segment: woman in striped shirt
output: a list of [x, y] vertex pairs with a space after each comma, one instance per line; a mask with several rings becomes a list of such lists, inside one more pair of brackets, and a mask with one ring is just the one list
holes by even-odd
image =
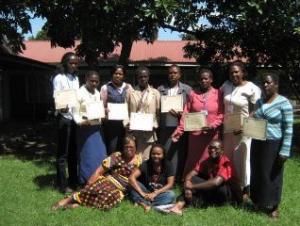
[[261, 118], [267, 120], [267, 139], [264, 141], [253, 139], [251, 147], [251, 175], [250, 190], [251, 198], [256, 207], [262, 209], [266, 209], [270, 211], [270, 217], [275, 218], [279, 218], [279, 213], [278, 206], [280, 202], [282, 189], [284, 163], [290, 155], [291, 144], [293, 129], [293, 109], [288, 99], [283, 96], [278, 94], [279, 76], [272, 73], [268, 73], [263, 76], [262, 87], [265, 96], [258, 100], [256, 105], [257, 109], [254, 113], [254, 118]]

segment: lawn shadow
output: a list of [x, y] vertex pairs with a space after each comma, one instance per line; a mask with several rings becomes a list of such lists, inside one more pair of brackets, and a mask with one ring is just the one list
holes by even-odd
[[37, 186], [39, 186], [40, 189], [51, 188], [55, 187], [55, 185], [56, 175], [54, 174], [48, 174], [44, 175], [40, 175], [34, 178], [33, 181]]
[[31, 161], [35, 164], [39, 166], [53, 167], [54, 163], [54, 156], [56, 148], [56, 129], [55, 124], [52, 120], [51, 122], [41, 122], [33, 124], [28, 122], [12, 122], [6, 123], [1, 125], [0, 140], [0, 155], [5, 156], [13, 156], [23, 161]]

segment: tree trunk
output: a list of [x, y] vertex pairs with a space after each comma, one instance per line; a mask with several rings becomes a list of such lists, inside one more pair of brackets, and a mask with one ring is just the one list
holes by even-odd
[[126, 37], [121, 41], [122, 45], [122, 48], [118, 63], [125, 66], [128, 66], [129, 59], [133, 43], [133, 39], [130, 37]]

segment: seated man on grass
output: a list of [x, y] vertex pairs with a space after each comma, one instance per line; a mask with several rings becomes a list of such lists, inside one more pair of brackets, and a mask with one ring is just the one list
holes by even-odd
[[175, 206], [169, 209], [169, 212], [177, 214], [182, 216], [182, 211], [185, 206], [191, 205], [195, 207], [203, 207], [209, 205], [221, 205], [227, 203], [231, 203], [235, 201], [240, 201], [241, 193], [236, 185], [233, 178], [234, 174], [233, 167], [230, 161], [223, 153], [222, 141], [217, 140], [213, 140], [208, 147], [209, 151], [209, 157], [205, 160], [203, 162], [199, 162], [193, 170], [189, 172], [185, 179], [184, 186], [184, 191], [182, 195], [178, 198], [178, 201]]

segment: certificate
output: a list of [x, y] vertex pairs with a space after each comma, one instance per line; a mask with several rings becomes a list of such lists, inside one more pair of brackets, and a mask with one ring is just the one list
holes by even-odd
[[230, 114], [225, 114], [224, 119], [224, 133], [230, 133], [234, 131], [235, 130], [241, 130], [242, 128], [243, 121], [243, 117], [241, 113], [228, 113]]
[[91, 120], [103, 118], [105, 117], [105, 114], [103, 102], [101, 99], [100, 101], [96, 101], [87, 103], [86, 106], [86, 116], [88, 120]]
[[127, 103], [109, 103], [107, 104], [108, 110], [108, 119], [111, 120], [124, 120], [128, 119], [128, 108]]
[[250, 117], [246, 118], [244, 118], [243, 123], [243, 135], [247, 137], [249, 137], [260, 140], [266, 140], [267, 122], [266, 120], [262, 119], [258, 119]]
[[171, 96], [161, 96], [161, 112], [163, 113], [168, 112], [172, 109], [176, 111], [183, 111], [183, 99], [182, 95], [175, 95]]
[[132, 112], [130, 115], [130, 130], [135, 130], [148, 131], [152, 131], [153, 129], [153, 114], [144, 113], [140, 113]]
[[66, 89], [68, 90], [57, 91], [54, 93], [55, 103], [55, 108], [58, 109], [63, 109], [67, 107], [75, 107], [78, 103], [77, 97], [77, 93], [75, 89]]
[[184, 131], [197, 131], [202, 129], [202, 128], [207, 126], [206, 116], [205, 113], [201, 112], [193, 112], [195, 113], [190, 113], [184, 114]]

